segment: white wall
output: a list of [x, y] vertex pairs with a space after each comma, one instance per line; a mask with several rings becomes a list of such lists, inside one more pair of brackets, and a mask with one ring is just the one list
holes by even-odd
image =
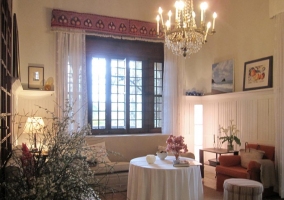
[[[215, 10], [218, 14], [216, 25], [217, 34], [208, 37], [208, 41], [198, 53], [193, 55], [186, 61], [187, 65], [186, 82], [187, 89], [195, 88], [198, 90], [203, 90], [206, 94], [211, 92], [212, 64], [221, 61], [229, 59], [234, 59], [235, 67], [235, 91], [242, 91], [244, 67], [244, 62], [268, 56], [273, 55], [274, 29], [273, 20], [269, 18], [269, 0], [225, 0], [208, 0], [209, 5], [208, 16]], [[110, 1], [98, 0], [14, 0], [14, 11], [17, 15], [19, 32], [20, 48], [21, 81], [24, 86], [28, 83], [27, 79], [28, 65], [32, 64], [44, 66], [45, 72], [45, 80], [49, 77], [55, 78], [55, 54], [56, 48], [55, 33], [51, 31], [50, 22], [52, 9], [58, 9], [74, 11], [85, 13], [90, 13], [155, 22], [158, 7], [162, 6], [166, 13], [168, 10], [173, 8], [174, 0], [155, 1], [149, 0], [116, 0]], [[21, 101], [25, 104], [19, 104], [19, 111], [28, 108], [34, 110], [34, 108], [28, 104], [34, 104], [37, 100], [30, 101]], [[47, 104], [53, 108], [52, 99], [43, 99], [50, 104]], [[193, 2], [196, 8], [201, 1], [197, 0]]]
[[243, 91], [243, 85], [244, 63], [248, 61], [268, 56], [273, 55], [274, 33], [274, 25], [273, 20], [269, 18], [269, 0], [249, 0], [251, 1], [241, 0], [236, 1], [234, 0], [216, 0], [214, 7], [218, 13], [218, 16], [216, 20], [216, 34], [212, 36], [208, 36], [208, 41], [198, 53], [187, 59], [187, 73], [188, 77], [187, 84], [188, 89], [196, 88], [197, 90], [201, 90], [206, 94], [211, 92], [212, 64], [230, 59], [234, 59], [234, 71], [235, 91]]
[[[273, 55], [273, 47], [274, 29], [273, 20], [269, 18], [269, 0], [225, 0], [208, 0], [209, 6], [207, 17], [211, 17], [212, 12], [215, 11], [219, 14], [216, 21], [216, 35], [208, 37], [208, 42], [202, 47], [201, 51], [187, 59], [187, 89], [195, 88], [198, 90], [202, 90], [206, 93], [211, 93], [211, 72], [212, 64], [221, 61], [229, 59], [234, 59], [235, 67], [235, 91], [242, 91], [244, 62], [268, 56]], [[155, 22], [158, 7], [161, 5], [165, 12], [173, 8], [174, 0], [168, 0], [164, 1], [138, 0], [134, 1], [130, 0], [117, 0], [113, 1], [97, 0], [14, 0], [14, 10], [17, 14], [18, 20], [20, 43], [20, 59], [22, 79], [22, 84], [27, 84], [27, 68], [29, 64], [37, 64], [45, 66], [45, 78], [54, 77], [55, 67], [55, 35], [51, 30], [50, 26], [51, 12], [54, 8], [59, 9], [110, 16], [142, 20]], [[199, 7], [199, 0], [194, 2], [195, 7]]]

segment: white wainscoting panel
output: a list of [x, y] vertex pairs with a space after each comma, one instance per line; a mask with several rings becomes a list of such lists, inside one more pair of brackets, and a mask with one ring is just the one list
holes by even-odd
[[[235, 124], [240, 131], [238, 135], [242, 143], [241, 147], [238, 146], [234, 148], [237, 150], [244, 148], [245, 142], [271, 145], [275, 145], [275, 126], [274, 121], [275, 117], [274, 108], [274, 95], [272, 87], [271, 89], [255, 90], [214, 95], [203, 96], [197, 99], [195, 97], [187, 96], [187, 101], [189, 105], [199, 104], [203, 104], [203, 147], [206, 148], [213, 147], [213, 135], [217, 136], [218, 134], [219, 125], [226, 127], [230, 124], [230, 120], [233, 120], [233, 124]], [[189, 109], [188, 115], [191, 115], [192, 109]], [[226, 144], [222, 144], [222, 148], [226, 148]], [[191, 125], [194, 123], [190, 122], [188, 123]], [[189, 121], [193, 120], [192, 116]]]

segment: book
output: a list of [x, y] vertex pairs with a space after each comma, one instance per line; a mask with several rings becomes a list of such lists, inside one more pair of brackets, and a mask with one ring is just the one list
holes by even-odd
[[178, 162], [177, 163], [175, 159], [173, 162], [173, 166], [176, 167], [189, 167], [190, 165], [188, 161], [186, 160], [181, 160]]

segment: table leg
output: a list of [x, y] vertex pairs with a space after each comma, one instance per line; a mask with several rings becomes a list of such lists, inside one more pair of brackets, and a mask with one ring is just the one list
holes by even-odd
[[199, 151], [199, 162], [203, 165], [200, 166], [201, 176], [203, 179], [204, 177], [204, 152], [201, 148]]

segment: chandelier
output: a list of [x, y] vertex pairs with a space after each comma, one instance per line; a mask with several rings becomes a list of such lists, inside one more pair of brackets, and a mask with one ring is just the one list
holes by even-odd
[[[206, 42], [207, 35], [212, 35], [216, 32], [215, 29], [215, 20], [217, 15], [214, 11], [213, 15], [212, 28], [209, 32], [209, 30], [211, 27], [211, 22], [208, 22], [205, 26], [206, 10], [209, 5], [205, 2], [201, 3], [200, 7], [201, 11], [201, 18], [199, 27], [197, 27], [195, 20], [195, 13], [193, 9], [193, 0], [180, 0], [175, 2], [175, 18], [173, 24], [171, 20], [172, 16], [172, 12], [170, 10], [168, 13], [168, 20], [164, 23], [162, 15], [163, 11], [161, 7], [159, 7], [159, 14], [156, 19], [157, 21], [157, 35], [160, 37], [165, 36], [165, 43], [168, 48], [171, 49], [174, 54], [178, 55], [182, 55], [185, 57], [197, 52], [201, 49], [202, 45]], [[160, 20], [162, 25], [162, 32], [160, 32], [160, 24]]]

